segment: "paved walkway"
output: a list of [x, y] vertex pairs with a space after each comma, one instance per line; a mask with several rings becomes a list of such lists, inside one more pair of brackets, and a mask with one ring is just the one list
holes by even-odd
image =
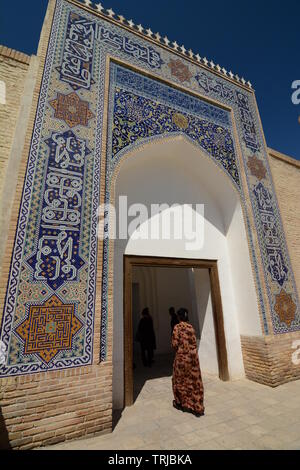
[[206, 413], [204, 417], [197, 418], [192, 415], [175, 410], [172, 406], [172, 395], [170, 369], [170, 363], [164, 363], [158, 368], [159, 357], [150, 371], [153, 378], [141, 375], [137, 383], [137, 398], [133, 406], [125, 409], [111, 434], [59, 444], [46, 449], [61, 450], [83, 449], [88, 450], [123, 450], [127, 449], [138, 450], [147, 449], [156, 450], [223, 449], [300, 449], [300, 381], [289, 383], [274, 389], [243, 379], [229, 382], [222, 382], [215, 377], [204, 375], [204, 384]]

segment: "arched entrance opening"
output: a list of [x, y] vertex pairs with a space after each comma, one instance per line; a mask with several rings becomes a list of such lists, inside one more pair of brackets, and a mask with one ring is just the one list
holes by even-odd
[[[125, 367], [124, 342], [125, 325], [124, 320], [124, 256], [151, 257], [209, 261], [217, 263], [228, 365], [229, 377], [236, 378], [244, 375], [244, 370], [240, 340], [240, 335], [261, 335], [261, 328], [257, 300], [240, 197], [229, 176], [210, 159], [210, 157], [183, 136], [164, 138], [133, 150], [124, 157], [115, 180], [112, 199], [118, 211], [119, 196], [127, 195], [127, 208], [131, 207], [135, 204], [144, 204], [151, 215], [150, 205], [167, 203], [170, 207], [176, 203], [180, 207], [186, 204], [204, 204], [203, 225], [203, 244], [194, 250], [187, 249], [187, 244], [190, 240], [184, 238], [171, 240], [157, 239], [137, 239], [135, 231], [129, 240], [116, 239], [114, 243], [113, 286], [113, 400], [114, 408], [122, 408], [124, 404]], [[206, 290], [209, 286], [203, 270], [202, 274], [194, 273], [193, 285], [201, 288], [196, 309], [201, 310], [202, 326], [207, 325], [203, 329], [199, 348], [200, 362], [203, 373], [210, 372], [216, 356], [215, 330], [212, 334], [213, 323], [211, 320], [213, 312], [208, 301], [202, 301], [206, 297], [211, 297], [211, 292]], [[168, 312], [155, 312], [154, 323], [159, 324], [162, 313], [167, 316]], [[156, 221], [169, 214], [167, 210], [156, 216]], [[150, 216], [142, 225], [153, 224]]]

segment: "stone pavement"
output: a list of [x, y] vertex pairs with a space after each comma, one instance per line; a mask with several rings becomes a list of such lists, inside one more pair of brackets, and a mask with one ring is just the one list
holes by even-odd
[[145, 370], [151, 373], [151, 378], [141, 375], [137, 384], [136, 394], [138, 395], [133, 406], [124, 409], [111, 434], [71, 441], [45, 448], [49, 450], [125, 450], [129, 449], [136, 450], [150, 449], [155, 450], [173, 450], [208, 449], [206, 450], [239, 449], [287, 449], [300, 450], [300, 381], [291, 382], [274, 389], [243, 379], [223, 383], [217, 377], [203, 374], [206, 412], [204, 417], [197, 418], [190, 414], [180, 412], [172, 407], [172, 394], [170, 368], [170, 362], [157, 368], [158, 358], [152, 369]]

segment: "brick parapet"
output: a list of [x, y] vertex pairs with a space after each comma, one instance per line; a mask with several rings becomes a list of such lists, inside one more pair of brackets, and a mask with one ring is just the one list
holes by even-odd
[[5, 57], [18, 62], [29, 65], [31, 57], [28, 55], [19, 51], [12, 49], [2, 45], [0, 45], [0, 56]]

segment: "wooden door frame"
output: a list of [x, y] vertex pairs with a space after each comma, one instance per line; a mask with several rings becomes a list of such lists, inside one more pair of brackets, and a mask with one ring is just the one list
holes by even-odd
[[132, 266], [155, 267], [193, 268], [202, 269], [208, 269], [209, 271], [213, 314], [215, 330], [216, 341], [219, 370], [219, 376], [221, 380], [225, 381], [229, 380], [228, 364], [226, 342], [224, 327], [224, 322], [220, 288], [217, 261], [213, 260], [186, 259], [180, 258], [154, 257], [148, 256], [124, 255], [123, 272], [123, 294], [124, 316], [124, 406], [131, 406], [133, 403], [133, 333], [132, 310]]

